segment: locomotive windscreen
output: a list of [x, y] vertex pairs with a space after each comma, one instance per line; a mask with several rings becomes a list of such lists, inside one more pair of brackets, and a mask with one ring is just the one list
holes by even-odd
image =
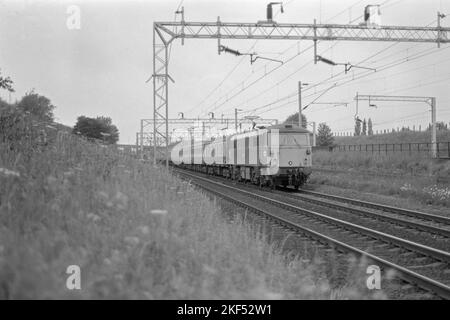
[[304, 134], [298, 133], [300, 134], [295, 134], [289, 133], [291, 134], [280, 134], [279, 139], [280, 146], [300, 146], [302, 147], [309, 146], [309, 139], [308, 134]]

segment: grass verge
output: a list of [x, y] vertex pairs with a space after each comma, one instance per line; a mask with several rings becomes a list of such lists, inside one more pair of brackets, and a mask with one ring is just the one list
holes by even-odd
[[[239, 219], [229, 222], [221, 216], [219, 207], [187, 183], [176, 178], [163, 169], [118, 153], [112, 148], [96, 145], [66, 133], [61, 137], [57, 135], [55, 140], [33, 149], [29, 144], [34, 142], [28, 138], [11, 144], [4, 140], [0, 145], [0, 299], [49, 299], [58, 298], [81, 299], [97, 298], [142, 299], [278, 299], [302, 298], [309, 299], [385, 297], [382, 291], [374, 295], [365, 288], [365, 274], [354, 270], [348, 276], [345, 286], [333, 290], [314, 262], [304, 263], [299, 259], [287, 259], [280, 251], [265, 241], [264, 235], [252, 229], [251, 225]], [[68, 265], [78, 265], [81, 269], [81, 290], [68, 290], [66, 286]]]
[[329, 172], [325, 173], [315, 172], [312, 176], [310, 181], [317, 184], [334, 186], [343, 188], [394, 196], [410, 199], [424, 205], [435, 205], [443, 207], [450, 207], [450, 188], [448, 184], [450, 180], [450, 161], [444, 160], [431, 160], [426, 155], [388, 154], [377, 154], [353, 152], [336, 152], [318, 151], [313, 154], [313, 162], [315, 166], [339, 170], [342, 171], [335, 174]]

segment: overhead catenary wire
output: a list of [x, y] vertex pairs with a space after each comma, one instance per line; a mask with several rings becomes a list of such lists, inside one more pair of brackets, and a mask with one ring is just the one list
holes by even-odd
[[[222, 96], [213, 103], [213, 109], [208, 109], [202, 113], [212, 110], [216, 110], [223, 105], [256, 83], [270, 74], [274, 71], [277, 70], [291, 61], [296, 57], [301, 54], [298, 53], [292, 57], [286, 61], [285, 61], [283, 65], [278, 66], [266, 73], [262, 76], [253, 82], [249, 85], [240, 90], [237, 94], [235, 94], [230, 97], [228, 97], [230, 93], [237, 88], [243, 85], [244, 82], [242, 82], [233, 88], [226, 94]], [[338, 14], [329, 19], [330, 20], [340, 15], [348, 10], [348, 8]], [[222, 103], [217, 106], [218, 101], [222, 100], [224, 97], [226, 101]], [[311, 45], [301, 53], [303, 53], [308, 50], [313, 48], [313, 45]], [[351, 23], [357, 20], [363, 16], [361, 14], [360, 16], [349, 22]], [[350, 8], [362, 2], [361, 0], [356, 3], [350, 7]], [[295, 44], [288, 48], [285, 52], [297, 45]], [[392, 0], [385, 0], [382, 5], [390, 1]], [[301, 41], [297, 41], [298, 44]], [[338, 43], [334, 44], [335, 45]]]
[[[377, 66], [378, 74], [383, 71], [397, 66], [404, 63], [412, 61], [437, 52], [442, 52], [450, 47], [438, 49], [431, 48], [432, 52], [428, 49], [422, 52], [418, 53], [418, 56], [414, 56], [406, 60], [402, 58], [395, 61], [382, 66]], [[314, 84], [306, 88], [304, 91], [310, 90], [319, 85], [324, 85], [328, 83], [332, 80], [339, 83], [335, 87], [339, 87], [349, 83], [360, 79], [375, 74], [372, 72], [362, 71], [359, 75], [348, 80], [343, 82], [339, 82], [353, 76], [345, 76], [340, 79], [332, 79], [331, 77], [326, 81], [322, 81], [318, 84]], [[250, 110], [249, 112], [259, 111], [278, 102], [297, 96], [297, 91], [295, 91], [283, 97], [259, 107]], [[320, 90], [316, 92], [316, 93], [304, 96], [305, 99], [316, 94], [320, 94], [324, 90]], [[264, 113], [274, 109], [270, 109], [263, 112]], [[296, 100], [291, 102], [293, 103], [299, 100]]]
[[[193, 107], [188, 110], [187, 112], [191, 112], [192, 110], [196, 109], [204, 103], [213, 93], [217, 91], [234, 72], [240, 65], [242, 62], [246, 60], [246, 57], [242, 57], [238, 62], [227, 74], [217, 86], [212, 90], [210, 92], [202, 101]], [[259, 40], [256, 40], [251, 47], [247, 50], [248, 52], [252, 51], [255, 47]], [[284, 5], [285, 7], [295, 0], [291, 0]], [[280, 10], [276, 12], [275, 17], [279, 14]]]
[[[284, 66], [289, 62], [293, 60], [298, 54], [289, 59], [282, 65], [276, 67], [270, 71], [254, 81], [245, 87], [244, 87], [238, 92], [230, 97], [226, 96], [226, 100], [217, 106], [216, 107], [217, 102], [224, 98], [222, 97], [213, 104], [215, 105], [214, 110], [215, 110], [224, 105], [232, 99], [270, 74], [280, 68]], [[248, 99], [246, 99], [246, 103], [258, 97], [262, 94], [278, 86], [285, 81], [286, 81], [303, 69], [308, 66], [309, 66], [311, 62], [307, 62], [307, 63], [303, 65], [299, 68], [295, 70], [274, 85], [260, 92]], [[319, 54], [322, 54], [330, 50], [338, 44], [337, 42]], [[306, 52], [314, 47], [314, 44], [306, 48], [302, 53]], [[363, 16], [361, 15], [349, 22], [351, 23], [357, 20]], [[363, 60], [357, 63], [358, 64], [363, 63], [371, 57]], [[244, 103], [242, 103], [237, 106], [237, 108], [243, 107]], [[399, 43], [395, 43], [388, 46], [389, 48]], [[391, 0], [385, 0], [381, 5], [384, 4]], [[231, 109], [225, 109], [226, 111]], [[238, 88], [239, 86], [234, 87]], [[372, 55], [372, 57], [376, 55]]]

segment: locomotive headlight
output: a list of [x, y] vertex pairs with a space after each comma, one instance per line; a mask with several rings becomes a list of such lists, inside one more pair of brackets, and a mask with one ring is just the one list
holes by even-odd
[[291, 165], [292, 165], [292, 161], [289, 161], [288, 164]]
[[309, 148], [306, 150], [306, 154], [309, 155], [311, 154], [311, 150]]

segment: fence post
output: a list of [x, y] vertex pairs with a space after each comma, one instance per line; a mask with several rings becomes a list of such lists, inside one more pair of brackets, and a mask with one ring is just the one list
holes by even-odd
[[411, 155], [411, 143], [409, 143], [409, 155]]

